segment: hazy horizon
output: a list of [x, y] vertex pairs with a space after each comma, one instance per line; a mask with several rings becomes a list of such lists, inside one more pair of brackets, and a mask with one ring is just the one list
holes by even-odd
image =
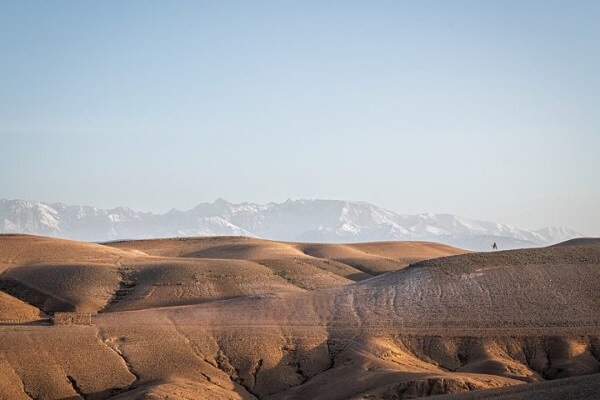
[[[476, 220], [482, 222], [491, 222], [504, 223], [506, 222], [481, 219], [477, 219], [467, 215], [459, 215], [447, 212], [432, 213], [428, 211], [413, 213], [407, 213], [378, 205], [373, 203], [361, 200], [344, 199], [308, 198], [299, 198], [293, 199], [289, 198], [283, 201], [257, 202], [244, 201], [236, 202], [220, 197], [210, 201], [206, 201], [198, 202], [189, 207], [183, 208], [172, 207], [164, 210], [149, 210], [139, 209], [126, 205], [121, 205], [105, 207], [99, 207], [93, 204], [77, 204], [67, 203], [60, 201], [51, 202], [34, 199], [12, 199], [0, 198], [0, 200], [13, 201], [18, 201], [35, 202], [49, 204], [61, 204], [69, 206], [94, 207], [107, 210], [122, 208], [127, 208], [137, 212], [150, 213], [156, 215], [163, 215], [174, 210], [184, 212], [189, 211], [200, 205], [207, 204], [214, 204], [221, 201], [234, 205], [249, 204], [265, 205], [272, 204], [283, 204], [289, 201], [295, 202], [300, 201], [314, 201], [360, 203], [369, 204], [384, 210], [390, 211], [400, 215], [424, 215], [428, 214], [443, 215], [453, 215], [460, 218]], [[548, 225], [541, 226], [516, 226], [517, 228], [526, 229], [533, 231], [541, 230], [545, 228], [565, 228], [574, 229], [570, 226]], [[585, 236], [592, 236], [581, 232], [577, 232]], [[515, 225], [509, 223], [507, 225]]]
[[110, 1], [97, 3], [31, 1], [0, 3], [0, 49], [6, 56], [0, 64], [0, 198], [34, 200], [111, 208], [122, 205], [141, 211], [164, 212], [172, 208], [187, 209], [220, 197], [232, 202], [268, 203], [303, 198], [365, 201], [399, 213], [446, 213], [537, 229], [547, 226], [565, 226], [591, 236], [600, 236], [600, 157], [600, 3], [583, 1], [401, 2], [312, 2], [290, 3]]

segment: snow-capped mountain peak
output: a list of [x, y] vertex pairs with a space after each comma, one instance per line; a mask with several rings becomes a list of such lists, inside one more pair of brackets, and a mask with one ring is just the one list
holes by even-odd
[[479, 221], [448, 214], [425, 213], [414, 215], [399, 214], [365, 202], [330, 200], [288, 200], [283, 203], [269, 203], [265, 204], [245, 203], [235, 204], [220, 198], [212, 203], [202, 203], [187, 211], [172, 210], [164, 214], [143, 213], [124, 206], [107, 210], [86, 206], [70, 206], [59, 203], [52, 204], [20, 200], [0, 200], [0, 233], [27, 233], [91, 241], [182, 236], [238, 235], [288, 241], [323, 242], [356, 242], [390, 240], [422, 240], [439, 242], [475, 250], [488, 250], [494, 241], [502, 249], [543, 246], [582, 236], [575, 231], [561, 227], [550, 227], [534, 231], [494, 222]]

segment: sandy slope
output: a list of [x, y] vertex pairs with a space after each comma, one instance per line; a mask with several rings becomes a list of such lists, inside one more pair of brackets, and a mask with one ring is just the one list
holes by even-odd
[[551, 247], [575, 246], [594, 246], [600, 245], [600, 238], [576, 238], [578, 239], [573, 239], [560, 243], [557, 244]]
[[76, 398], [78, 392], [94, 394], [99, 398], [105, 398], [118, 391], [128, 387], [135, 379], [120, 356], [104, 344], [98, 335], [98, 328], [91, 326], [73, 326], [65, 327], [41, 325], [37, 326], [0, 326], [0, 341], [1, 345], [0, 366], [0, 393], [12, 393], [1, 397], [6, 399], [19, 398], [62, 399]]
[[[109, 246], [24, 235], [0, 235], [0, 289], [46, 312], [79, 310], [91, 312], [191, 304], [246, 295], [281, 292], [292, 292], [345, 285], [381, 272], [375, 268], [367, 274], [346, 263], [324, 257], [312, 257], [301, 251], [302, 244], [291, 244], [236, 237], [226, 238], [176, 239], [113, 243]], [[424, 259], [463, 252], [452, 247], [423, 243], [385, 243], [380, 246], [397, 255], [406, 250], [407, 258], [388, 259], [356, 250], [351, 245], [330, 255], [355, 260], [361, 257], [374, 265], [385, 261], [387, 268], [401, 268], [407, 266], [407, 259]], [[371, 248], [377, 248], [377, 244], [371, 244]]]
[[[99, 315], [97, 322], [111, 334], [132, 337], [125, 350], [136, 364], [146, 368], [148, 358], [160, 353], [163, 360], [171, 358], [171, 352], [163, 346], [159, 349], [146, 342], [143, 347], [132, 346], [157, 328], [143, 326], [146, 320], [159, 321], [164, 336], [178, 336], [197, 351], [196, 369], [205, 363], [218, 365], [249, 391], [262, 398], [285, 399], [342, 399], [368, 395], [372, 398], [431, 394], [487, 388], [598, 372], [600, 321], [597, 292], [600, 288], [600, 246], [585, 249], [557, 248], [466, 255], [429, 261], [352, 285], [310, 292], [282, 294], [167, 309], [143, 310], [127, 314], [129, 327], [119, 326], [119, 313]], [[198, 379], [189, 370], [177, 372], [182, 379]], [[141, 374], [156, 379], [156, 371], [145, 371]]]
[[36, 321], [46, 316], [37, 308], [1, 291], [0, 293], [0, 323], [19, 323]]
[[[47, 263], [45, 250], [36, 257], [34, 245], [19, 243], [27, 249], [27, 261], [15, 258], [14, 236], [12, 246], [4, 245], [0, 260], [11, 260], [0, 278], [4, 285], [4, 310], [31, 318], [38, 310], [35, 305], [50, 312], [66, 305], [82, 310], [99, 310], [90, 327], [63, 327], [33, 323], [0, 325], [0, 370], [7, 378], [0, 385], [4, 398], [27, 398], [25, 393], [42, 398], [76, 398], [78, 392], [88, 398], [125, 398], [288, 399], [398, 399], [509, 386], [494, 393], [533, 395], [561, 387], [566, 397], [582, 384], [587, 393], [598, 390], [586, 380], [572, 381], [551, 380], [600, 372], [600, 245], [592, 244], [481, 254], [467, 254], [419, 262], [405, 268], [411, 260], [455, 254], [461, 251], [428, 243], [374, 243], [351, 245], [329, 245], [268, 242], [242, 238], [179, 239], [114, 243], [108, 246], [73, 243], [72, 257], [61, 260], [50, 250], [52, 261]], [[364, 274], [358, 280], [343, 276], [344, 267]], [[45, 243], [40, 249], [48, 249], [50, 239], [30, 238]], [[382, 274], [393, 262], [398, 269]], [[67, 245], [60, 240], [57, 247], [64, 252]]]
[[[132, 249], [139, 250], [151, 255], [203, 258], [238, 259], [258, 261], [281, 260], [300, 260], [309, 264], [323, 260], [336, 261], [351, 266], [354, 273], [365, 272], [369, 275], [375, 275], [404, 267], [412, 263], [426, 259], [466, 253], [466, 251], [437, 243], [423, 242], [384, 242], [349, 244], [324, 244], [280, 242], [240, 237], [223, 237], [209, 238], [189, 238], [146, 240], [107, 243], [107, 245], [122, 249]], [[321, 269], [323, 264], [317, 264]]]
[[463, 393], [451, 395], [443, 395], [432, 397], [431, 400], [541, 400], [563, 400], [567, 399], [588, 400], [595, 400], [599, 398], [600, 390], [600, 374], [595, 374], [550, 381], [540, 382], [528, 385], [515, 386], [499, 389], [486, 391]]
[[81, 262], [92, 263], [103, 262], [112, 263], [116, 262], [119, 258], [129, 256], [132, 252], [109, 247], [97, 244], [59, 239], [39, 236], [11, 234], [0, 234], [0, 272], [10, 267], [41, 263], [45, 264]]

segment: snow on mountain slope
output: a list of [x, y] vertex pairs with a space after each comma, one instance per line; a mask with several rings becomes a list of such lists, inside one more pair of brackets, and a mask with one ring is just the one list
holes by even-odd
[[355, 242], [397, 240], [422, 240], [439, 242], [474, 250], [488, 250], [494, 241], [503, 249], [543, 246], [582, 236], [568, 228], [556, 227], [546, 228], [536, 231], [521, 229], [510, 225], [474, 220], [447, 214], [430, 214], [404, 215], [380, 208], [369, 203], [332, 200], [289, 200], [283, 203], [254, 204], [250, 203], [233, 204], [219, 198], [215, 203], [203, 203], [190, 210], [184, 211], [173, 210], [164, 214], [145, 213], [122, 207], [107, 210], [86, 206], [68, 206], [61, 203], [52, 204], [19, 200], [0, 200], [0, 233], [28, 233], [81, 240], [96, 241], [183, 236], [209, 236], [224, 235], [245, 236], [288, 241], [321, 242]]

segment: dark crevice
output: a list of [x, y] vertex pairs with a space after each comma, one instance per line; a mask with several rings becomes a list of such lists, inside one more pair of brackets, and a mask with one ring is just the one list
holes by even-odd
[[257, 362], [257, 363], [252, 374], [253, 378], [253, 387], [256, 387], [257, 381], [257, 375], [259, 372], [263, 364], [263, 359], [259, 359]]
[[311, 377], [307, 376], [303, 370], [299, 361], [297, 361], [294, 363], [295, 371], [301, 378], [301, 383], [299, 384], [303, 384], [307, 382], [310, 378]]
[[[224, 372], [229, 376], [230, 380], [244, 388], [247, 392], [255, 398], [255, 399], [260, 400], [260, 396], [254, 392], [252, 388], [248, 385], [244, 383], [243, 379], [240, 377], [239, 370], [231, 364], [226, 354], [220, 349], [217, 353], [214, 358], [216, 362], [218, 369]], [[262, 366], [262, 359], [261, 364]]]
[[136, 271], [130, 268], [121, 266], [120, 259], [116, 264], [117, 268], [117, 272], [120, 277], [119, 283], [117, 288], [107, 303], [102, 309], [98, 311], [99, 313], [106, 312], [110, 311], [114, 306], [120, 302], [128, 296], [133, 292], [138, 282], [138, 279], [135, 275]]
[[329, 370], [334, 368], [336, 353], [334, 353], [334, 347], [336, 343], [330, 339], [327, 339], [326, 343], [327, 355], [328, 353], [329, 362], [327, 366], [322, 372]]
[[39, 397], [35, 396], [26, 389], [24, 381], [23, 381], [21, 377], [21, 381], [23, 393], [31, 399], [33, 400], [37, 400], [38, 398]]
[[98, 336], [101, 342], [105, 344], [105, 345], [122, 359], [129, 373], [135, 377], [135, 380], [130, 384], [128, 386], [121, 389], [114, 389], [123, 392], [136, 388], [139, 384], [141, 377], [135, 370], [132, 365], [129, 359], [122, 351], [118, 346], [111, 343], [104, 335], [103, 331], [99, 327], [98, 332]]
[[299, 353], [296, 345], [291, 345], [287, 344], [281, 348], [282, 352], [290, 356], [292, 361], [287, 364], [293, 367], [295, 372], [299, 376], [301, 380], [299, 384], [300, 385], [306, 382], [311, 377], [306, 374], [302, 368], [300, 361], [298, 360], [299, 356]]
[[119, 347], [115, 347], [115, 352], [119, 355], [120, 355], [124, 362], [129, 372], [135, 377], [135, 381], [131, 384], [129, 386], [130, 389], [138, 386], [141, 377], [140, 376], [134, 369], [130, 360], [121, 350]]
[[87, 400], [87, 394], [83, 392], [76, 382], [75, 378], [69, 375], [67, 375], [67, 378], [71, 385], [73, 389], [79, 396], [85, 400], [86, 398]]
[[[239, 370], [235, 367], [236, 376], [237, 376], [234, 380], [232, 377], [232, 380], [240, 385], [249, 393], [258, 400], [260, 400], [261, 399], [259, 395], [248, 385], [243, 381], [239, 374]], [[260, 360], [260, 361], [262, 365], [262, 360]], [[256, 379], [255, 375], [253, 379]]]
[[210, 383], [222, 388], [226, 390], [230, 390], [224, 387], [220, 384], [212, 379], [209, 375], [201, 371], [198, 372]]
[[[190, 347], [198, 359], [205, 362], [210, 365], [214, 367], [220, 369], [214, 362], [211, 362], [205, 358], [197, 348], [195, 344], [185, 332], [171, 319], [170, 320], [174, 328], [183, 338]], [[210, 383], [220, 387], [224, 389], [229, 390], [220, 384], [212, 379], [209, 375], [201, 371], [198, 372]]]

